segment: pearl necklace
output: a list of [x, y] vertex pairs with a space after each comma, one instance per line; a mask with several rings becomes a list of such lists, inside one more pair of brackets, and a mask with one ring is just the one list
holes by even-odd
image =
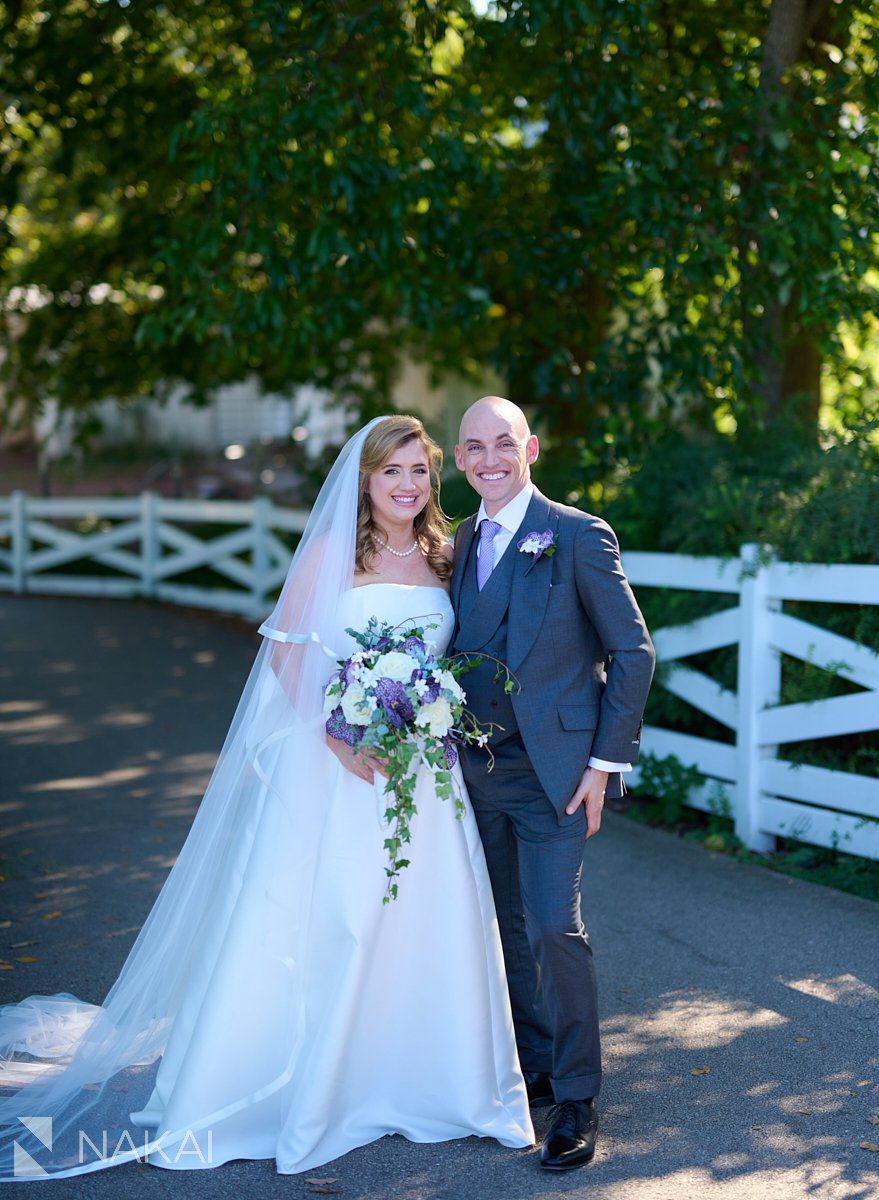
[[401, 558], [406, 557], [413, 553], [418, 547], [419, 543], [417, 537], [410, 548], [406, 551], [401, 552], [393, 548], [373, 534], [373, 539], [378, 545], [387, 550], [394, 555]]

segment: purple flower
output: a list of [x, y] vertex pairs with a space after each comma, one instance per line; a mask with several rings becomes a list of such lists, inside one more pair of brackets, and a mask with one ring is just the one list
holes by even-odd
[[443, 741], [445, 752], [445, 758], [447, 769], [453, 768], [458, 759], [458, 752], [454, 744], [453, 738], [449, 734]]
[[410, 684], [414, 685], [420, 682], [424, 682], [424, 691], [418, 691], [419, 704], [424, 705], [428, 704], [436, 700], [440, 692], [440, 685], [436, 680], [431, 677], [429, 669], [419, 669], [413, 672], [410, 682]]
[[423, 640], [411, 634], [400, 643], [399, 650], [404, 653], [414, 653], [426, 654], [426, 646]]
[[544, 532], [534, 531], [530, 532], [517, 542], [517, 549], [521, 552], [532, 554], [535, 562], [544, 554], [549, 557], [555, 550], [555, 536], [552, 530], [545, 530]]
[[360, 739], [359, 731], [354, 727], [348, 724], [345, 720], [341, 706], [332, 711], [326, 722], [325, 728], [330, 737], [345, 742], [349, 747], [353, 747]]
[[378, 680], [375, 686], [375, 695], [382, 706], [390, 723], [397, 728], [412, 720], [414, 716], [414, 709], [402, 682], [383, 677]]

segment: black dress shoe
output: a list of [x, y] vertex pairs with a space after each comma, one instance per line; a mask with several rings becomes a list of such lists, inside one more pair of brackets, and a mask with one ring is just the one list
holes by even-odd
[[540, 1154], [541, 1167], [552, 1170], [566, 1170], [584, 1165], [590, 1161], [594, 1155], [598, 1121], [594, 1099], [562, 1101], [552, 1115], [552, 1123], [541, 1147]]
[[555, 1098], [553, 1093], [549, 1075], [542, 1072], [530, 1072], [524, 1071], [523, 1075], [525, 1080], [529, 1106], [535, 1108], [548, 1106], [555, 1103]]

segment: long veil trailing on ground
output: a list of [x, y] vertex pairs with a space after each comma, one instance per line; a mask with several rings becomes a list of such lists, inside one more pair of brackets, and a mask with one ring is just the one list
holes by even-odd
[[[302, 1003], [310, 896], [323, 818], [319, 795], [305, 794], [289, 764], [313, 758], [323, 737], [322, 690], [332, 668], [333, 621], [342, 593], [352, 585], [360, 455], [371, 421], [344, 445], [318, 496], [274, 610], [260, 628], [263, 640], [189, 834], [115, 982], [99, 1006], [65, 993], [36, 995], [0, 1008], [0, 1181], [75, 1175], [134, 1160], [197, 1166], [208, 1158], [211, 1125], [251, 1107], [255, 1121], [283, 1096], [303, 1043]], [[217, 1076], [203, 1090], [212, 1110], [175, 1090], [176, 1069], [190, 1052], [201, 1017], [221, 995], [229, 1010], [229, 1043], [245, 1044], [248, 1029], [272, 1005], [272, 1020], [288, 1035], [275, 1055], [253, 1062], [240, 1052], [231, 1071], [222, 1045], [209, 1057]], [[245, 922], [247, 958], [229, 971], [222, 949]]]

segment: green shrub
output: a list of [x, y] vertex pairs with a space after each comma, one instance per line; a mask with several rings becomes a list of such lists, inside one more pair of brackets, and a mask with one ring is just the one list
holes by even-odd
[[[862, 436], [826, 449], [789, 438], [767, 436], [759, 446], [744, 446], [722, 436], [702, 440], [672, 434], [657, 443], [649, 459], [622, 484], [600, 512], [616, 529], [623, 551], [643, 550], [727, 557], [738, 556], [741, 545], [751, 542], [772, 546], [778, 559], [795, 562], [879, 563], [879, 451], [869, 429]], [[788, 760], [879, 777], [879, 732], [857, 734], [783, 746], [781, 755]], [[783, 611], [879, 651], [879, 606], [785, 602]], [[732, 596], [663, 588], [638, 588], [638, 598], [650, 628], [681, 624], [736, 603]], [[861, 690], [833, 673], [834, 663], [804, 662], [785, 656], [782, 661], [782, 704], [816, 700]], [[734, 740], [732, 732], [655, 685], [646, 712], [646, 722], [728, 743]], [[737, 691], [737, 649], [729, 647], [685, 660], [730, 690]]]
[[676, 756], [669, 755], [662, 758], [646, 751], [639, 759], [639, 778], [638, 791], [650, 797], [651, 803], [647, 806], [645, 814], [648, 820], [655, 820], [667, 825], [673, 825], [682, 817], [691, 790], [703, 782], [704, 778], [696, 768], [682, 764]]

